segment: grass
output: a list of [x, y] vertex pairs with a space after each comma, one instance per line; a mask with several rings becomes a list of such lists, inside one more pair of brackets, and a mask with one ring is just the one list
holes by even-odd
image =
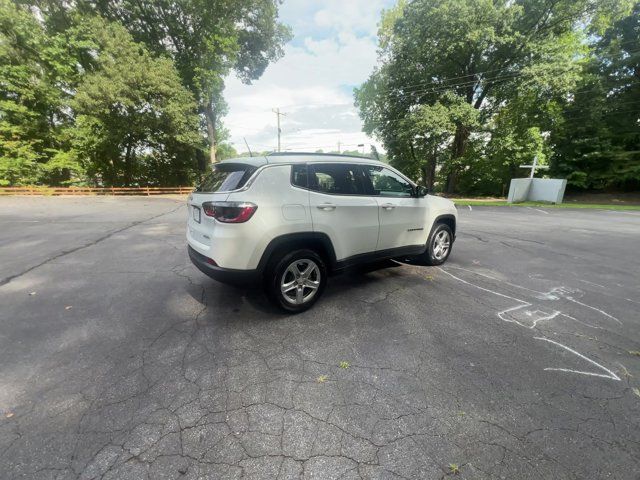
[[621, 205], [601, 204], [579, 203], [568, 203], [556, 204], [545, 202], [526, 202], [510, 204], [505, 200], [493, 200], [471, 199], [452, 199], [457, 206], [495, 206], [518, 207], [533, 207], [556, 208], [600, 209], [601, 210], [635, 210], [640, 211], [640, 205]]

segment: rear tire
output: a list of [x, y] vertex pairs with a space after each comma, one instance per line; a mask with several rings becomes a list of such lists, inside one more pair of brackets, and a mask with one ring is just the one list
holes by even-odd
[[443, 264], [448, 258], [451, 252], [453, 244], [453, 235], [449, 226], [443, 223], [437, 223], [434, 226], [428, 240], [426, 251], [416, 259], [430, 266], [437, 266]]
[[322, 294], [327, 283], [327, 272], [325, 264], [321, 256], [314, 251], [306, 249], [301, 249], [289, 253], [283, 252], [274, 256], [266, 273], [266, 292], [272, 303], [282, 310], [292, 313], [297, 313], [310, 309]]

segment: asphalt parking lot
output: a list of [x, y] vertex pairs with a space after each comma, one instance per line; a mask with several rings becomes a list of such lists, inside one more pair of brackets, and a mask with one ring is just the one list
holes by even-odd
[[459, 234], [451, 258], [442, 269], [390, 263], [372, 271], [333, 278], [322, 300], [309, 312], [291, 317], [274, 312], [261, 294], [218, 284], [197, 271], [187, 259], [184, 235], [185, 207], [177, 200], [154, 198], [10, 198], [0, 198], [0, 478], [217, 479], [438, 479], [449, 475], [467, 479], [638, 479], [640, 473], [640, 212], [477, 207], [460, 209]]

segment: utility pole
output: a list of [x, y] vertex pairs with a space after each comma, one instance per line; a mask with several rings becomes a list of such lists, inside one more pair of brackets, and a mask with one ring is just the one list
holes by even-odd
[[340, 155], [341, 151], [341, 143], [342, 142], [338, 141], [338, 152]]
[[278, 143], [278, 146], [277, 151], [280, 152], [281, 150], [281, 136], [280, 117], [282, 116], [286, 116], [286, 114], [280, 112], [279, 106], [278, 108], [274, 109], [272, 109], [272, 112], [276, 114], [277, 120]]

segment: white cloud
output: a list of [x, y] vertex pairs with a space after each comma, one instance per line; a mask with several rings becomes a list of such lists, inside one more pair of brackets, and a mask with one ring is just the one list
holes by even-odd
[[339, 141], [350, 149], [360, 143], [380, 145], [361, 132], [361, 122], [353, 105], [352, 88], [366, 80], [376, 63], [376, 26], [381, 9], [389, 4], [389, 0], [312, 1], [288, 0], [280, 8], [284, 22], [292, 25], [296, 37], [285, 49], [285, 56], [278, 62], [269, 66], [263, 76], [251, 86], [244, 85], [234, 77], [228, 78], [225, 97], [229, 105], [229, 114], [224, 121], [231, 134], [231, 141], [239, 151], [245, 151], [244, 136], [254, 150], [274, 149], [277, 143], [276, 118], [271, 109], [279, 106], [286, 115], [282, 120], [283, 148], [305, 150], [336, 148]]
[[364, 32], [368, 34], [375, 33], [380, 16], [380, 12], [384, 7], [388, 8], [390, 2], [385, 2], [378, 0], [327, 0], [320, 2], [323, 6], [315, 13], [314, 18], [315, 24], [320, 27], [333, 28], [342, 31]]

